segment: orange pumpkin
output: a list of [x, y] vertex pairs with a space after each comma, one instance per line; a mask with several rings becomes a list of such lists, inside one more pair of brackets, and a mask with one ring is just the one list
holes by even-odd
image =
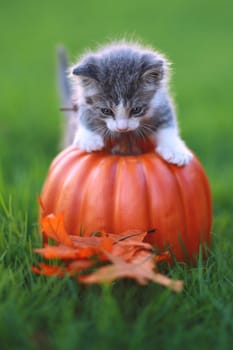
[[169, 244], [177, 260], [187, 260], [186, 253], [192, 260], [198, 252], [200, 244], [204, 242], [209, 245], [212, 213], [210, 191], [207, 178], [199, 162], [195, 156], [187, 166], [179, 167], [166, 162], [148, 147], [144, 149], [144, 153], [136, 155], [114, 155], [106, 151], [88, 153], [71, 146], [58, 155], [52, 163], [44, 185], [41, 197], [43, 205], [44, 215], [55, 213], [64, 212], [65, 227], [69, 233], [77, 235], [90, 235], [95, 231], [104, 231], [117, 234], [128, 229], [147, 230], [156, 229], [156, 233], [149, 233], [146, 239], [151, 243], [157, 245], [160, 249]]

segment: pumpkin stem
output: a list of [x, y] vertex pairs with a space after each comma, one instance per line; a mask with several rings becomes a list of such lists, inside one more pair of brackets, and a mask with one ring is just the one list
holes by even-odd
[[145, 140], [141, 138], [137, 137], [133, 134], [133, 133], [129, 132], [127, 133], [123, 133], [119, 135], [116, 139], [114, 139], [113, 143], [110, 147], [111, 153], [115, 155], [129, 156], [130, 155], [139, 155], [145, 153], [148, 149], [148, 140]]

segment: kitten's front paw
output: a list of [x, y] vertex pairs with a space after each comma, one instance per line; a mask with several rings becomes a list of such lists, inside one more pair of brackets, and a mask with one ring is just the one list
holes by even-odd
[[83, 150], [88, 152], [101, 150], [104, 146], [104, 142], [101, 136], [99, 135], [92, 135], [91, 138], [82, 137], [81, 138], [79, 134], [79, 137], [76, 137], [73, 143], [76, 146]]
[[162, 158], [168, 162], [176, 165], [181, 166], [188, 164], [193, 157], [192, 153], [190, 152], [183, 142], [178, 143], [175, 147], [170, 145], [165, 145], [161, 146], [161, 145], [156, 148], [156, 152], [159, 153]]

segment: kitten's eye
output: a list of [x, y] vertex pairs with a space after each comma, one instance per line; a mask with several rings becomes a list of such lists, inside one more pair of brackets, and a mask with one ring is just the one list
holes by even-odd
[[136, 115], [140, 113], [141, 113], [142, 109], [142, 107], [135, 107], [131, 109], [131, 113], [132, 115]]
[[104, 115], [109, 116], [113, 116], [113, 111], [111, 109], [105, 108], [101, 108], [101, 111]]

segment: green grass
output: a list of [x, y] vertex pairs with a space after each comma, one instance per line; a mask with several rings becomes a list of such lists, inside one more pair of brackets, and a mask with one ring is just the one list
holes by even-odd
[[[233, 335], [233, 312], [232, 243], [233, 235], [232, 214], [233, 210], [232, 119], [232, 100], [233, 62], [232, 39], [233, 32], [232, 19], [233, 4], [229, 1], [188, 1], [183, 0], [165, 1], [143, 0], [110, 2], [106, 0], [94, 1], [32, 1], [22, 0], [17, 2], [1, 1], [0, 20], [1, 52], [0, 77], [1, 110], [0, 119], [0, 313], [0, 349], [7, 349], [130, 349], [134, 350], [141, 349], [230, 349]], [[49, 164], [58, 151], [61, 123], [61, 117], [58, 110], [59, 103], [56, 92], [55, 61], [55, 46], [61, 42], [69, 49], [71, 61], [85, 48], [130, 33], [166, 53], [173, 62], [172, 89], [175, 95], [183, 138], [199, 157], [210, 179], [214, 206], [214, 218], [211, 250], [207, 261], [203, 262], [200, 255], [197, 267], [175, 266], [170, 272], [171, 276], [184, 279], [185, 290], [178, 295], [153, 284], [142, 287], [130, 281], [119, 281], [108, 288], [96, 286], [86, 288], [73, 280], [39, 277], [30, 273], [30, 267], [36, 260], [32, 250], [41, 243], [37, 231], [37, 205], [36, 196], [40, 191]]]

